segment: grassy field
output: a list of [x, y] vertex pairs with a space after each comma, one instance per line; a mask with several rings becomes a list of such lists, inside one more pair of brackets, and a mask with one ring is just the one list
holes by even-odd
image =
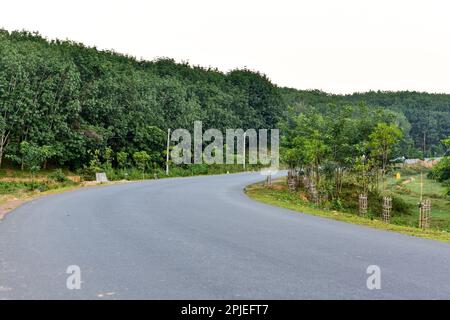
[[[410, 205], [409, 214], [401, 217], [405, 224], [413, 226], [417, 225], [419, 212], [417, 206], [420, 198], [421, 186], [421, 177], [419, 173], [409, 171], [405, 173], [401, 174], [401, 178], [397, 179], [393, 177], [389, 177], [386, 182], [386, 188]], [[450, 232], [450, 196], [446, 195], [446, 188], [440, 183], [427, 178], [426, 171], [423, 175], [423, 198], [431, 199], [432, 213], [431, 227], [438, 229], [445, 230]]]
[[[354, 213], [324, 209], [313, 206], [298, 193], [289, 191], [287, 187], [285, 179], [277, 180], [271, 188], [266, 187], [259, 183], [246, 187], [245, 192], [249, 197], [258, 201], [304, 213], [316, 215], [337, 220], [366, 226], [374, 228], [397, 232], [413, 236], [442, 241], [450, 242], [450, 231], [448, 227], [450, 224], [450, 205], [448, 197], [443, 196], [444, 188], [438, 183], [428, 179], [424, 183], [427, 188], [427, 194], [431, 199], [433, 208], [432, 211], [432, 228], [426, 230], [422, 230], [416, 227], [418, 216], [417, 204], [418, 200], [416, 192], [420, 191], [420, 181], [416, 179], [421, 176], [415, 172], [411, 174], [403, 176], [399, 181], [394, 178], [389, 178], [386, 182], [387, 188], [406, 201], [411, 205], [410, 212], [400, 217], [392, 224], [388, 224], [384, 223], [377, 218], [361, 217]], [[409, 178], [412, 182], [407, 182]]]

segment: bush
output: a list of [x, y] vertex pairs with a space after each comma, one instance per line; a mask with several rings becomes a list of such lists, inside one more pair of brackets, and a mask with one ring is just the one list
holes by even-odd
[[48, 175], [48, 178], [56, 182], [63, 183], [69, 181], [69, 180], [65, 175], [61, 169], [56, 169], [56, 170], [52, 172], [52, 173]]
[[[57, 189], [61, 187], [60, 183], [51, 182], [33, 181], [28, 181], [26, 182], [0, 182], [0, 194], [11, 194], [21, 192], [26, 192], [38, 190], [41, 192], [47, 191], [53, 189]], [[73, 184], [69, 179], [62, 185]]]
[[38, 190], [41, 192], [47, 191], [49, 188], [47, 184], [48, 183], [37, 181], [33, 181], [31, 182], [27, 182], [23, 185], [25, 185], [25, 190], [27, 191], [31, 191]]
[[341, 199], [332, 199], [330, 203], [330, 208], [333, 210], [342, 210], [344, 207]]
[[26, 183], [22, 182], [6, 182], [0, 181], [0, 194], [8, 194], [13, 193], [19, 190], [26, 189], [27, 189], [27, 187]]
[[369, 206], [370, 210], [374, 216], [380, 216], [382, 211], [383, 196], [388, 196], [392, 198], [392, 207], [391, 216], [402, 215], [411, 215], [411, 209], [412, 205], [408, 204], [403, 198], [397, 196], [391, 192], [384, 192], [382, 195], [379, 191], [374, 191], [369, 194]]
[[429, 171], [428, 177], [436, 180], [440, 182], [443, 182], [447, 180], [450, 180], [450, 157], [445, 157], [434, 166], [430, 172]]
[[91, 167], [84, 166], [83, 168], [78, 170], [77, 172], [81, 177], [84, 181], [91, 181], [95, 180], [95, 176], [96, 172], [95, 168]]
[[445, 182], [444, 185], [447, 189], [446, 195], [450, 195], [450, 180], [449, 180]]
[[41, 192], [43, 192], [49, 190], [49, 186], [45, 183], [40, 183], [36, 186], [37, 188], [35, 189], [37, 189]]
[[403, 198], [397, 197], [392, 197], [392, 210], [394, 214], [411, 214], [411, 212], [410, 210], [412, 206], [406, 202]]
[[403, 167], [396, 171], [400, 172], [402, 176], [413, 175], [419, 174], [424, 168], [421, 166], [409, 166], [407, 167]]

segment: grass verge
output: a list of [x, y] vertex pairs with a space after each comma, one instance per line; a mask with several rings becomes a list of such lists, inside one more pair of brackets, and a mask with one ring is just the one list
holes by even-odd
[[277, 180], [271, 188], [265, 187], [262, 183], [258, 183], [250, 185], [245, 188], [245, 193], [251, 198], [257, 201], [303, 213], [314, 215], [354, 224], [362, 225], [373, 228], [396, 232], [411, 236], [441, 241], [446, 242], [450, 242], [450, 233], [443, 231], [429, 229], [425, 230], [413, 227], [388, 224], [376, 219], [371, 219], [355, 215], [355, 214], [329, 210], [314, 207], [299, 197], [297, 193], [289, 191], [285, 185], [285, 181]]
[[[393, 195], [402, 199], [405, 203], [409, 205], [409, 215], [404, 215], [401, 220], [402, 224], [410, 225], [417, 224], [419, 217], [419, 212], [417, 208], [417, 204], [420, 198], [421, 182], [420, 174], [416, 173], [412, 173], [410, 174], [402, 174], [401, 179], [396, 179], [392, 177], [388, 178], [386, 182], [386, 188], [391, 191]], [[423, 197], [431, 200], [432, 214], [431, 227], [435, 229], [450, 231], [450, 196], [446, 196], [446, 188], [440, 183], [426, 177], [426, 173], [423, 174]]]

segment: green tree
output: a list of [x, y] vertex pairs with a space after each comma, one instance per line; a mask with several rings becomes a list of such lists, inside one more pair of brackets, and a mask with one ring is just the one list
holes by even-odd
[[36, 173], [41, 169], [41, 165], [49, 158], [53, 155], [52, 151], [50, 146], [38, 146], [32, 143], [26, 142], [28, 141], [23, 141], [20, 145], [20, 151], [21, 157], [12, 157], [17, 162], [21, 162], [29, 171], [33, 180]]
[[129, 154], [124, 151], [121, 151], [116, 154], [116, 158], [119, 168], [123, 169], [124, 168], [125, 168], [127, 161], [128, 155]]
[[445, 146], [446, 150], [446, 154], [432, 169], [429, 173], [429, 177], [430, 177], [440, 182], [450, 181], [450, 156], [448, 153], [450, 149], [450, 136], [442, 140], [442, 144]]
[[391, 154], [394, 146], [398, 144], [403, 135], [402, 131], [394, 124], [379, 123], [371, 134], [369, 135], [368, 148], [370, 151], [370, 155], [381, 163], [381, 169], [383, 181], [386, 172], [386, 168]]
[[442, 143], [445, 147], [445, 154], [449, 153], [450, 151], [450, 136], [446, 138], [441, 141]]
[[151, 158], [146, 151], [142, 151], [138, 152], [135, 152], [133, 155], [133, 159], [138, 169], [142, 171], [142, 176], [144, 180], [145, 170], [148, 165], [148, 163]]
[[112, 168], [113, 154], [113, 150], [109, 147], [105, 148], [104, 157], [106, 169], [110, 169]]

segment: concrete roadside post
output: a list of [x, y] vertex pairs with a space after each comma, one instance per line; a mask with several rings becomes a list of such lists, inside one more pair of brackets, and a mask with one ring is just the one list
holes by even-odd
[[100, 173], [96, 173], [96, 182], [101, 183], [109, 182], [108, 181], [106, 174], [107, 173], [102, 172]]

